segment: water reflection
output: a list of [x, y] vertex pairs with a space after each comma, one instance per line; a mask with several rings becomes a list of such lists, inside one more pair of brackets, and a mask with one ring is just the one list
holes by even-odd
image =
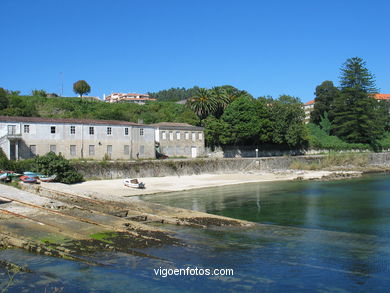
[[[151, 201], [248, 220], [259, 223], [255, 228], [236, 228], [232, 227], [205, 229], [177, 226], [165, 226], [187, 245], [183, 246], [168, 246], [145, 249], [141, 251], [157, 257], [148, 259], [122, 253], [98, 253], [92, 257], [106, 266], [90, 266], [85, 264], [36, 255], [17, 250], [0, 251], [0, 259], [5, 259], [30, 266], [34, 273], [29, 275], [20, 275], [19, 282], [10, 292], [34, 291], [49, 292], [57, 287], [66, 292], [141, 292], [149, 291], [178, 292], [309, 292], [317, 291], [330, 292], [384, 292], [390, 285], [390, 232], [388, 228], [390, 223], [389, 176], [374, 176], [366, 178], [334, 182], [284, 182], [241, 185], [146, 197]], [[154, 275], [153, 268], [186, 268], [186, 266], [204, 268], [233, 268], [235, 275], [228, 277], [205, 276], [201, 277], [192, 276], [164, 278]]]

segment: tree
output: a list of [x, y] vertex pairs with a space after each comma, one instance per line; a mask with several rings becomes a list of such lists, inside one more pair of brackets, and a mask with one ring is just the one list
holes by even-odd
[[386, 122], [386, 115], [383, 117], [383, 109], [372, 96], [376, 89], [374, 78], [372, 74], [364, 67], [365, 63], [361, 58], [355, 57], [347, 60], [341, 68], [341, 75], [340, 79], [341, 91], [340, 95], [335, 99], [334, 103], [332, 127], [332, 133], [345, 141], [355, 143], [367, 143], [375, 145], [377, 140], [381, 138], [384, 134], [384, 129]]
[[217, 102], [215, 98], [210, 91], [204, 88], [199, 88], [196, 93], [192, 98], [188, 100], [188, 104], [189, 106], [195, 113], [199, 118], [200, 120], [200, 125], [204, 119], [209, 115], [215, 112], [217, 108]]
[[278, 100], [269, 99], [270, 111], [270, 117], [272, 124], [272, 144], [288, 145], [290, 147], [300, 147], [306, 145], [307, 141], [307, 131], [303, 121], [305, 116], [302, 104], [298, 98], [286, 95], [282, 95]]
[[257, 111], [256, 102], [254, 99], [244, 98], [238, 98], [228, 106], [221, 118], [225, 130], [221, 133], [220, 138], [221, 143], [225, 145], [253, 145], [257, 143], [260, 129], [259, 117]]
[[316, 95], [314, 107], [313, 111], [311, 113], [311, 119], [310, 117], [311, 122], [318, 125], [321, 121], [321, 117], [324, 117], [324, 113], [327, 112], [329, 116], [330, 122], [333, 118], [331, 112], [334, 99], [338, 97], [339, 93], [340, 93], [338, 89], [334, 86], [332, 81], [324, 81], [322, 84], [316, 87], [315, 95]]
[[361, 58], [357, 57], [353, 57], [346, 60], [346, 62], [342, 65], [341, 69], [340, 84], [341, 89], [354, 89], [368, 93], [373, 93], [377, 92], [377, 88], [376, 88], [374, 75], [370, 73], [370, 71], [365, 67], [366, 63]]
[[8, 107], [9, 103], [9, 100], [7, 96], [7, 91], [5, 89], [1, 88], [0, 89], [0, 110], [2, 110]]
[[91, 88], [88, 83], [84, 80], [79, 80], [73, 84], [73, 89], [75, 93], [80, 95], [81, 98], [84, 94], [86, 94], [90, 93], [91, 89]]

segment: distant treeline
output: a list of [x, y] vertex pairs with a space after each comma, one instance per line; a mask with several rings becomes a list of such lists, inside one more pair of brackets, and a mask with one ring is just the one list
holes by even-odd
[[169, 101], [174, 102], [182, 100], [186, 100], [194, 96], [198, 90], [200, 88], [196, 86], [193, 87], [188, 89], [187, 89], [183, 87], [181, 88], [172, 88], [165, 90], [161, 90], [157, 92], [150, 92], [148, 93], [150, 97], [150, 98], [154, 98], [158, 100], [159, 101]]

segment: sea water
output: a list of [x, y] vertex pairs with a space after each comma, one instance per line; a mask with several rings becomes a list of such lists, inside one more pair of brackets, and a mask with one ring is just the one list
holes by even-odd
[[[98, 252], [91, 258], [100, 264], [94, 265], [38, 255], [19, 250], [0, 251], [0, 258], [29, 267], [32, 273], [17, 273], [7, 292], [204, 292], [384, 292], [390, 287], [390, 175], [370, 175], [362, 178], [329, 182], [301, 181], [245, 184], [142, 197], [148, 201], [246, 220], [257, 224], [252, 228], [218, 227], [207, 229], [178, 226], [162, 226], [173, 232], [183, 245], [167, 246], [137, 250], [147, 256], [110, 252]], [[223, 276], [199, 275], [165, 275], [160, 273], [172, 272], [176, 269], [191, 273], [195, 270], [231, 270], [233, 274]], [[0, 271], [1, 287], [10, 277]]]

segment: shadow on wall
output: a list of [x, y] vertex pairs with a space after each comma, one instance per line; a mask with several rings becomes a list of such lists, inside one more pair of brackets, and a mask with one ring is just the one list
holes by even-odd
[[20, 140], [19, 143], [19, 159], [28, 159], [32, 158], [36, 156], [36, 148], [34, 151], [34, 147], [31, 147], [26, 144], [24, 140]]
[[233, 147], [220, 147], [213, 149], [215, 150], [207, 149], [208, 157], [219, 158], [248, 158], [261, 157], [284, 156], [296, 156], [305, 154], [305, 149], [293, 150], [287, 149], [283, 150], [277, 149], [262, 149], [258, 147], [256, 152], [256, 146], [250, 147]]

